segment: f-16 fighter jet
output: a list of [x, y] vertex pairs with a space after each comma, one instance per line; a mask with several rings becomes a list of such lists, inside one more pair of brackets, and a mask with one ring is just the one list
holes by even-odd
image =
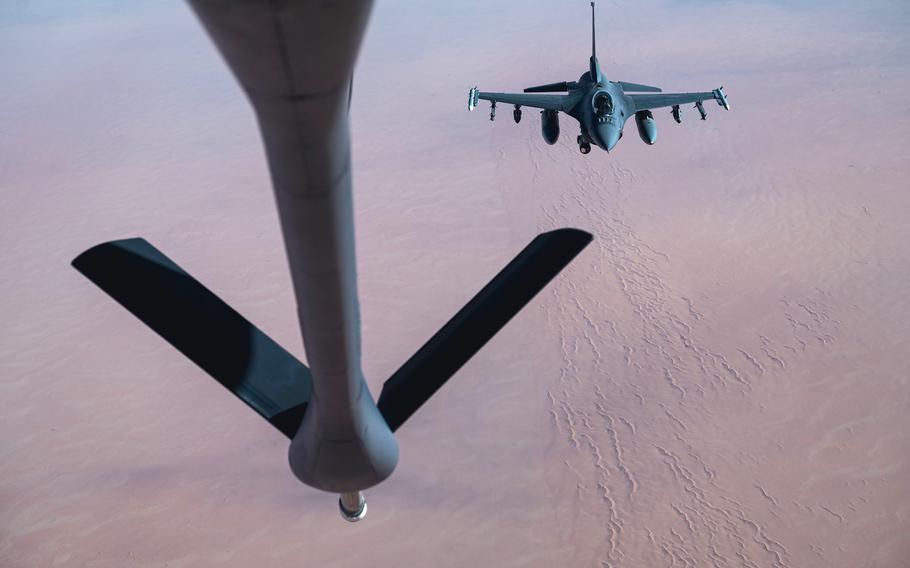
[[[694, 103], [703, 121], [708, 117], [702, 102], [713, 99], [726, 110], [730, 109], [723, 87], [705, 92], [679, 93], [664, 93], [657, 87], [620, 81], [608, 81], [602, 71], [596, 55], [596, 42], [594, 12], [594, 2], [591, 2], [592, 14], [592, 54], [589, 61], [589, 69], [576, 81], [555, 83], [526, 88], [523, 94], [480, 92], [476, 86], [469, 91], [468, 108], [473, 111], [480, 99], [491, 101], [490, 120], [495, 120], [497, 102], [513, 105], [513, 117], [516, 123], [521, 121], [523, 106], [541, 109], [542, 136], [548, 144], [555, 144], [560, 133], [558, 112], [563, 112], [577, 120], [581, 128], [577, 141], [581, 154], [589, 154], [593, 145], [609, 152], [622, 137], [625, 122], [634, 115], [640, 136], [645, 143], [652, 145], [656, 140], [657, 132], [652, 109], [672, 107], [671, 113], [677, 124], [682, 122], [681, 105]], [[563, 95], [544, 95], [535, 93], [567, 93]]]
[[[72, 265], [290, 439], [289, 460], [291, 470], [304, 484], [340, 495], [339, 505], [343, 518], [355, 522], [367, 513], [362, 491], [384, 481], [396, 467], [399, 451], [394, 432], [590, 242], [591, 234], [575, 229], [561, 229], [539, 235], [385, 383], [375, 402], [361, 370], [360, 320], [357, 295], [349, 122], [352, 72], [372, 4], [370, 0], [300, 0], [280, 2], [269, 0], [188, 0], [249, 99], [258, 119], [283, 234], [308, 368], [144, 239], [135, 238], [102, 243], [82, 253]], [[206, 401], [198, 401], [199, 412], [206, 412]]]

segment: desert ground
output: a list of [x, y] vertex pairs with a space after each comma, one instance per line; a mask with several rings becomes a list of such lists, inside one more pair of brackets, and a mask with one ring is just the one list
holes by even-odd
[[355, 75], [352, 119], [359, 282], [366, 373], [372, 392], [538, 232], [569, 225], [593, 232], [594, 243], [399, 431], [401, 462], [392, 478], [367, 492], [369, 515], [355, 526], [339, 518], [335, 496], [300, 485], [287, 467], [287, 440], [69, 266], [75, 255], [101, 241], [143, 235], [298, 357], [305, 361], [263, 152], [250, 108], [185, 3], [9, 0], [0, 5], [0, 317], [0, 563], [3, 567], [248, 566], [910, 567], [910, 175], [910, 4], [904, 2], [603, 1], [598, 6], [598, 51], [607, 77], [683, 91], [726, 87], [732, 112], [708, 102], [706, 123], [688, 108], [682, 125], [656, 110], [659, 138], [652, 148], [639, 141], [633, 121], [613, 152], [578, 153], [575, 122], [563, 116], [560, 142], [547, 146], [532, 108], [516, 126], [506, 106], [490, 124], [485, 103], [469, 115], [466, 90], [518, 91], [529, 85], [576, 79], [588, 66], [588, 2], [377, 2]]

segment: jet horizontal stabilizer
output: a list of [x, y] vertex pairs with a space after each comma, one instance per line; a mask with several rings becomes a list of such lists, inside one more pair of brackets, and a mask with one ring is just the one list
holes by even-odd
[[570, 82], [563, 81], [561, 82], [529, 87], [524, 89], [524, 92], [529, 93], [559, 92], [568, 92], [570, 88], [575, 86], [575, 82], [568, 83]]
[[292, 438], [301, 423], [311, 391], [311, 376], [308, 368], [144, 239], [134, 238], [100, 244], [79, 255], [72, 263], [75, 268], [288, 437]]
[[523, 250], [399, 369], [384, 383], [377, 406], [390, 428], [395, 431], [503, 327], [580, 252], [590, 243], [592, 236], [585, 231], [565, 228], [539, 235]]
[[657, 87], [640, 84], [619, 81], [617, 84], [620, 85], [624, 92], [662, 92], [662, 89]]

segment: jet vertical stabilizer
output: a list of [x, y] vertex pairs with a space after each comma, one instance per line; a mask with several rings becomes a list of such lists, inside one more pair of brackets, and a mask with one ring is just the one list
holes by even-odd
[[589, 69], [590, 77], [593, 82], [598, 82], [601, 76], [601, 72], [598, 60], [596, 54], [596, 39], [595, 16], [595, 4], [592, 0], [591, 4], [592, 12], [592, 54], [590, 58]]

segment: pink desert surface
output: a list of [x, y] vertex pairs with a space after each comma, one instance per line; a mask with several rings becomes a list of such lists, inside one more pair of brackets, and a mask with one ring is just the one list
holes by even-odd
[[902, 567], [910, 565], [910, 110], [910, 6], [905, 2], [600, 2], [598, 52], [608, 78], [660, 85], [670, 92], [726, 87], [733, 111], [707, 103], [707, 123], [689, 108], [680, 127], [658, 110], [659, 142], [647, 148], [631, 123], [613, 153], [578, 154], [575, 123], [563, 117], [559, 144], [546, 146], [533, 108], [517, 126], [506, 111], [491, 125], [484, 105], [469, 115], [466, 90], [517, 91], [528, 85], [575, 79], [586, 68], [589, 45], [587, 2], [468, 2], [451, 3], [377, 2], [357, 67], [352, 110], [359, 283], [363, 314], [364, 368], [375, 396], [386, 378], [539, 231], [570, 225], [593, 232], [595, 243], [400, 430], [401, 461], [392, 479], [368, 491], [368, 519], [351, 526], [337, 516], [336, 497], [298, 484], [286, 465], [287, 440], [68, 266], [77, 253], [104, 240], [143, 235], [289, 350], [304, 358], [265, 162], [252, 111], [187, 7], [183, 3], [9, 2], [0, 8], [0, 317], [0, 565], [7, 567], [78, 566], [591, 566]]

